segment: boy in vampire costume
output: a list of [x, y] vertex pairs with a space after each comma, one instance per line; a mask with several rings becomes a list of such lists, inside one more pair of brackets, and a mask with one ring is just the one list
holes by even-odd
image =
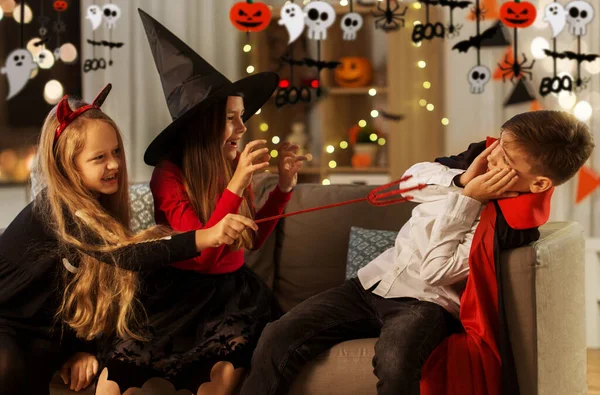
[[459, 155], [416, 164], [404, 173], [411, 178], [399, 185], [402, 189], [424, 184], [428, 186], [408, 193], [418, 205], [413, 209], [411, 218], [400, 230], [395, 245], [360, 270], [357, 277], [305, 301], [265, 328], [253, 356], [251, 370], [242, 388], [242, 394], [285, 394], [304, 364], [338, 343], [352, 339], [378, 337], [373, 364], [378, 394], [469, 395], [519, 394], [511, 352], [496, 267], [500, 250], [524, 245], [539, 238], [537, 227], [548, 220], [550, 199], [554, 188], [572, 178], [590, 156], [594, 146], [587, 126], [567, 113], [554, 111], [538, 111], [516, 115], [502, 126], [500, 137], [471, 145], [467, 151]]

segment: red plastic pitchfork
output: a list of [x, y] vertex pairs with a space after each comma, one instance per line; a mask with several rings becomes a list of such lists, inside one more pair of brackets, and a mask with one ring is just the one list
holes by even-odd
[[396, 186], [412, 177], [411, 174], [400, 179], [381, 186], [374, 189], [365, 197], [346, 201], [307, 209], [297, 211], [269, 217], [260, 219], [255, 221], [257, 223], [267, 222], [273, 220], [325, 209], [351, 204], [366, 201], [374, 206], [386, 206], [407, 201], [413, 198], [410, 196], [405, 196], [397, 198], [388, 198], [411, 191], [423, 189], [428, 185], [424, 184], [419, 184], [410, 188], [400, 189], [384, 192], [386, 190]]

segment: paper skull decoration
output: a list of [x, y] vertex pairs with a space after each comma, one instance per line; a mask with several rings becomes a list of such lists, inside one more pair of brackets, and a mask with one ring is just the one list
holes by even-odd
[[296, 40], [302, 33], [305, 27], [304, 14], [302, 9], [299, 5], [292, 3], [286, 3], [281, 9], [280, 15], [280, 19], [278, 22], [279, 25], [283, 25], [287, 30], [289, 35], [289, 39], [288, 44], [290, 44]]
[[533, 24], [536, 18], [537, 12], [535, 6], [530, 2], [516, 0], [503, 3], [500, 9], [500, 19], [507, 27], [516, 28], [524, 28]]
[[111, 29], [116, 27], [116, 22], [120, 19], [121, 15], [121, 10], [117, 5], [113, 4], [105, 4], [102, 8], [103, 16], [105, 23], [105, 27]]
[[336, 14], [334, 9], [330, 4], [323, 1], [312, 1], [305, 6], [304, 10], [305, 18], [305, 22], [308, 29], [308, 35], [309, 39], [320, 40], [325, 40], [327, 37], [327, 29], [332, 26], [335, 21]]
[[53, 2], [53, 7], [55, 11], [60, 12], [66, 11], [68, 7], [68, 2], [65, 0], [57, 0]]
[[358, 30], [360, 30], [363, 25], [363, 18], [359, 13], [352, 12], [345, 15], [341, 20], [341, 28], [343, 32], [343, 40], [355, 40], [357, 35]]
[[470, 88], [472, 94], [479, 94], [483, 93], [485, 85], [490, 81], [491, 75], [490, 69], [483, 65], [477, 65], [470, 70], [468, 74], [468, 80]]
[[359, 57], [342, 57], [340, 60], [341, 64], [334, 70], [334, 79], [337, 84], [343, 87], [360, 87], [368, 85], [371, 81], [372, 77], [372, 68], [371, 64], [367, 58]]
[[252, 0], [247, 0], [244, 2], [239, 2], [234, 4], [230, 11], [230, 20], [237, 29], [244, 32], [258, 32], [267, 28], [271, 20], [271, 10], [266, 4], [259, 2], [255, 2]]
[[587, 27], [591, 22], [594, 16], [594, 10], [591, 4], [585, 1], [577, 0], [567, 4], [565, 8], [567, 15], [566, 20], [569, 25], [569, 32], [573, 35], [580, 36], [585, 35], [587, 31]]

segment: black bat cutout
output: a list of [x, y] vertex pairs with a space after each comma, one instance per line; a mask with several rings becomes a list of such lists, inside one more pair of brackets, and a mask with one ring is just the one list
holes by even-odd
[[46, 43], [50, 40], [50, 37], [45, 37], [47, 38], [41, 39], [41, 40], [34, 43], [32, 44], [36, 47], [40, 46]]
[[322, 69], [334, 69], [341, 65], [341, 62], [335, 61], [319, 61], [309, 58], [304, 58], [304, 64], [309, 67], [316, 67], [319, 71]]
[[87, 43], [92, 45], [95, 46], [103, 46], [111, 48], [120, 48], [125, 44], [122, 42], [109, 42], [104, 40], [100, 41], [92, 41], [94, 40], [87, 39]]
[[502, 27], [499, 25], [494, 25], [483, 32], [479, 35], [469, 37], [469, 39], [459, 42], [452, 47], [452, 50], [457, 50], [460, 52], [467, 52], [471, 47], [480, 48], [481, 44], [483, 40], [491, 38], [495, 35], [497, 30]]
[[457, 1], [439, 0], [439, 5], [445, 7], [449, 7], [451, 11], [455, 9], [455, 8], [464, 9], [468, 7], [473, 2], [469, 1]]
[[549, 57], [551, 57], [555, 59], [562, 59], [566, 58], [566, 54], [563, 52], [557, 52], [546, 49], [544, 49], [544, 53]]
[[591, 62], [600, 57], [600, 55], [596, 54], [581, 54], [575, 53], [571, 51], [565, 51], [564, 53], [567, 59], [572, 60], [577, 60], [578, 64], [586, 61]]

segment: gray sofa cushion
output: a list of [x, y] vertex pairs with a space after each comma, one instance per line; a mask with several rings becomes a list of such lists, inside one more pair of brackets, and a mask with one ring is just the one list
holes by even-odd
[[351, 227], [348, 250], [348, 254], [346, 268], [346, 279], [356, 277], [359, 269], [365, 266], [386, 250], [394, 246], [398, 232], [392, 231], [365, 229], [357, 227]]

